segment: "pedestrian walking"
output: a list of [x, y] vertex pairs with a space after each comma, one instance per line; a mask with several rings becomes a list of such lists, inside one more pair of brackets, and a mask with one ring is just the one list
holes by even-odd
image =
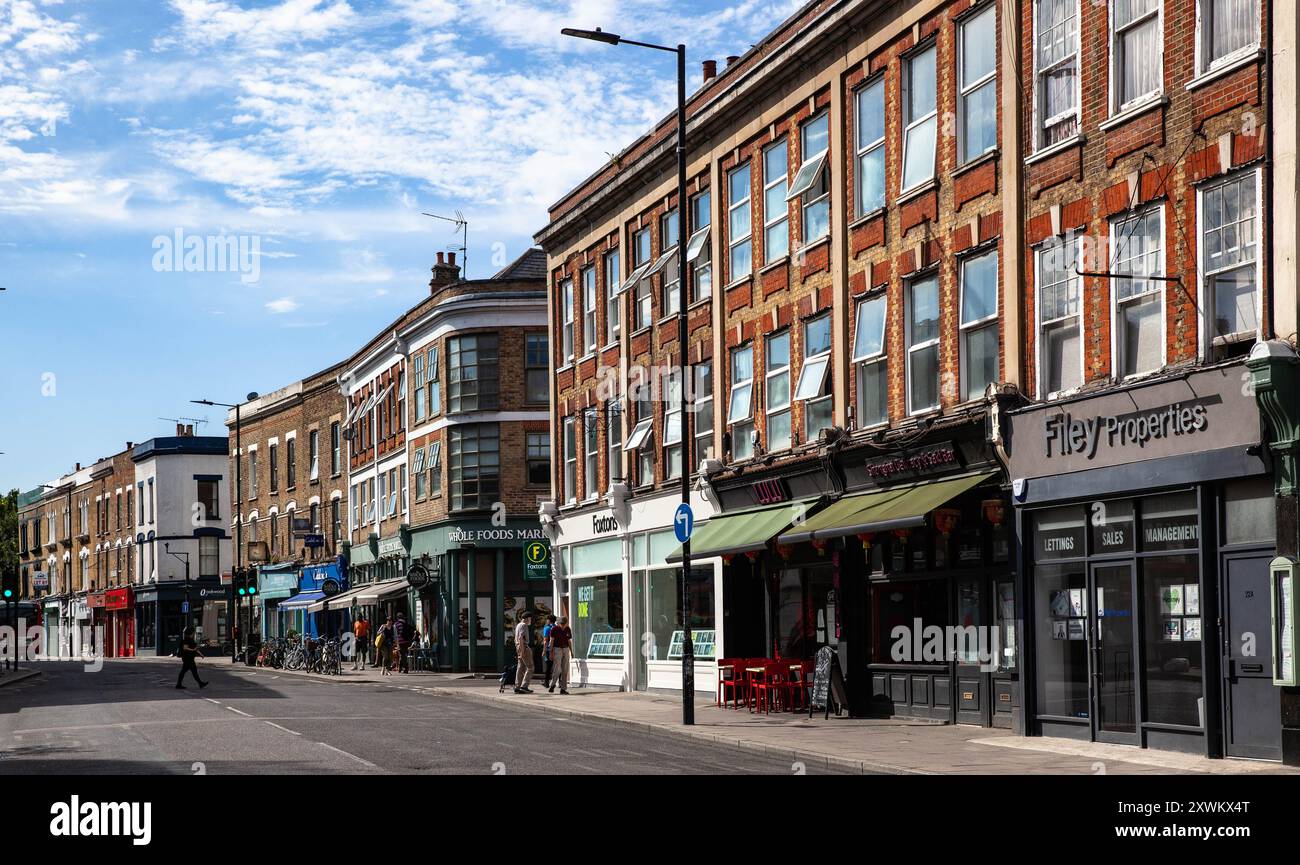
[[552, 680], [552, 672], [553, 668], [551, 654], [551, 648], [550, 635], [556, 621], [556, 616], [548, 613], [547, 622], [543, 629], [544, 686], [549, 688]]
[[527, 686], [531, 679], [534, 667], [531, 643], [531, 635], [532, 613], [526, 611], [515, 628], [514, 634], [516, 653], [518, 665], [515, 681], [515, 693], [534, 693]]
[[567, 617], [561, 616], [551, 630], [550, 634], [552, 646], [552, 661], [554, 665], [554, 673], [549, 686], [549, 692], [554, 693], [556, 684], [560, 684], [560, 694], [568, 695], [567, 684], [568, 686], [571, 658], [572, 632], [567, 623]]
[[205, 687], [210, 683], [200, 680], [195, 660], [197, 656], [202, 656], [195, 639], [195, 629], [191, 627], [186, 629], [183, 633], [183, 638], [179, 650], [179, 654], [182, 660], [182, 667], [175, 687], [179, 689], [186, 689], [182, 683], [186, 672], [190, 672], [201, 689]]
[[353, 624], [354, 645], [353, 650], [353, 670], [364, 669], [366, 665], [369, 652], [370, 623], [361, 613]]
[[409, 653], [413, 628], [406, 620], [404, 613], [399, 612], [393, 626], [394, 639], [398, 654], [398, 672], [404, 674], [409, 672]]
[[376, 635], [375, 644], [375, 654], [374, 665], [381, 668], [382, 674], [386, 676], [391, 675], [391, 666], [389, 660], [393, 642], [393, 630], [392, 617], [388, 616]]

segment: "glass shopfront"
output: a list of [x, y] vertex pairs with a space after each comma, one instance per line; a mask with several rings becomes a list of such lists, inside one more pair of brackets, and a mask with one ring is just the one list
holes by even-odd
[[1040, 728], [1059, 734], [1073, 726], [1075, 733], [1101, 741], [1140, 744], [1146, 729], [1156, 727], [1199, 735], [1205, 728], [1205, 657], [1201, 541], [1205, 523], [1198, 489], [1137, 498], [1097, 501], [1030, 512], [1037, 713]]

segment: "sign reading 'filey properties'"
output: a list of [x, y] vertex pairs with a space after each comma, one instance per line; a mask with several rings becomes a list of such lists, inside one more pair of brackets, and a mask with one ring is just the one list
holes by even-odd
[[1206, 405], [1174, 403], [1156, 411], [1118, 415], [1077, 418], [1066, 411], [1045, 419], [1044, 432], [1047, 457], [1080, 454], [1089, 459], [1094, 459], [1102, 442], [1109, 448], [1144, 447], [1150, 440], [1192, 434], [1205, 430], [1208, 423]]

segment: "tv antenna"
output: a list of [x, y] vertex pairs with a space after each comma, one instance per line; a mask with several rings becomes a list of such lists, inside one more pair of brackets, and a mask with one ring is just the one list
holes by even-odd
[[203, 425], [209, 422], [207, 418], [181, 417], [160, 417], [157, 419], [168, 421], [179, 424], [186, 422], [190, 422], [196, 425]]
[[468, 230], [468, 222], [462, 211], [456, 209], [454, 218], [425, 212], [421, 214], [426, 216], [454, 224], [455, 230], [459, 230], [462, 235], [460, 249], [462, 260], [462, 270], [467, 280], [468, 276], [467, 260], [468, 256], [467, 236]]

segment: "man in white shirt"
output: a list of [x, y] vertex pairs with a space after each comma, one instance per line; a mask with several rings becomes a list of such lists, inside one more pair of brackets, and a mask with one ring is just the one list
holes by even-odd
[[516, 626], [514, 632], [514, 637], [518, 662], [514, 693], [533, 693], [527, 686], [533, 674], [533, 653], [531, 643], [531, 628], [532, 616], [531, 612], [525, 612]]

